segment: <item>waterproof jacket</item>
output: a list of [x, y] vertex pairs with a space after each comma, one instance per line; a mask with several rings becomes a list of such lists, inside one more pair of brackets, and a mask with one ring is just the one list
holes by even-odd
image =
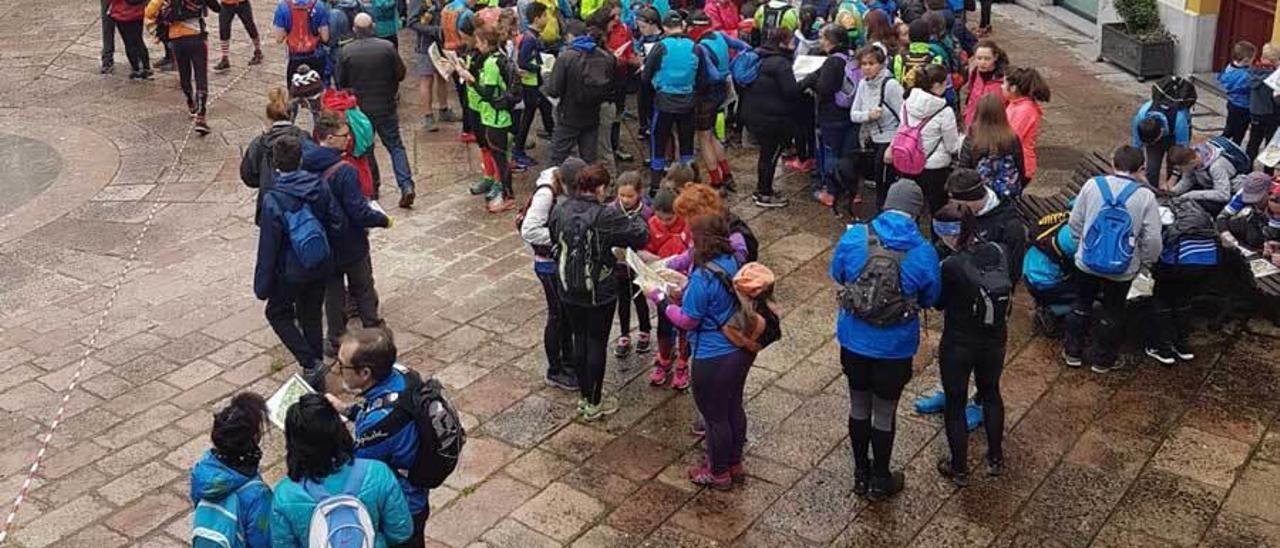
[[1021, 278], [1023, 258], [1026, 252], [1028, 240], [1027, 230], [1018, 213], [1014, 202], [1010, 200], [1001, 200], [995, 192], [988, 188], [986, 203], [976, 211], [976, 217], [979, 237], [984, 240], [1000, 244], [1005, 253], [1011, 278], [1015, 287]]
[[[915, 301], [922, 308], [933, 307], [939, 299], [941, 291], [940, 261], [935, 248], [924, 240], [912, 218], [898, 211], [887, 210], [872, 220], [870, 225], [887, 249], [905, 252], [901, 260], [900, 283], [904, 294]], [[836, 325], [837, 339], [842, 348], [866, 357], [884, 359], [911, 358], [918, 351], [920, 329], [918, 316], [901, 325], [886, 327], [874, 327], [839, 306]], [[829, 272], [836, 284], [854, 283], [860, 275], [868, 257], [868, 239], [867, 224], [859, 223], [849, 228], [840, 239], [835, 250]]]
[[408, 505], [410, 514], [419, 515], [426, 509], [427, 494], [426, 489], [409, 484], [406, 471], [413, 465], [419, 448], [420, 438], [415, 425], [411, 422], [392, 432], [378, 424], [394, 411], [393, 394], [401, 394], [407, 386], [404, 374], [394, 368], [388, 377], [376, 383], [361, 394], [361, 402], [351, 408], [355, 427], [355, 453], [358, 458], [375, 460], [385, 463], [392, 471]]
[[712, 23], [712, 29], [722, 32], [733, 38], [739, 38], [739, 30], [742, 19], [738, 3], [733, 0], [710, 0], [705, 3], [704, 8], [705, 13]]
[[332, 272], [333, 256], [318, 268], [306, 269], [292, 248], [284, 214], [299, 210], [304, 204], [310, 206], [312, 213], [324, 227], [332, 252], [333, 244], [346, 229], [347, 222], [338, 203], [327, 189], [321, 185], [317, 176], [311, 173], [299, 170], [280, 174], [273, 189], [264, 197], [254, 280], [254, 292], [258, 298], [264, 300], [272, 296], [282, 283], [301, 283], [325, 279]]
[[801, 89], [794, 74], [790, 52], [766, 46], [755, 49], [760, 57], [759, 75], [747, 90], [742, 100], [743, 105], [740, 111], [748, 125], [758, 127], [774, 126], [767, 129], [777, 132], [796, 123], [797, 105], [801, 98]]
[[395, 98], [406, 72], [406, 68], [399, 54], [389, 41], [375, 37], [358, 38], [342, 47], [337, 64], [336, 77], [337, 87], [341, 89], [353, 89], [358, 99], [360, 108], [371, 118], [395, 112], [396, 108]]
[[1035, 101], [1028, 97], [1022, 97], [1009, 103], [1006, 109], [1009, 124], [1022, 143], [1025, 166], [1026, 182], [1033, 180], [1038, 168], [1038, 158], [1036, 150], [1043, 112], [1041, 106]]
[[1227, 95], [1228, 103], [1233, 106], [1241, 108], [1249, 108], [1250, 103], [1249, 66], [1236, 66], [1232, 62], [1218, 75], [1217, 79], [1222, 88]]
[[1273, 116], [1280, 113], [1280, 100], [1275, 95], [1275, 90], [1265, 83], [1265, 79], [1276, 70], [1276, 66], [1266, 65], [1255, 65], [1249, 72], [1250, 92], [1249, 108], [1251, 116], [1255, 117], [1268, 116]]
[[[221, 505], [229, 496], [237, 499], [237, 522], [240, 528], [238, 534], [243, 535], [244, 543], [245, 548], [266, 548], [271, 546], [270, 517], [272, 502], [272, 493], [256, 469], [250, 473], [228, 466], [207, 450], [196, 463], [191, 472], [189, 497], [193, 505], [199, 504], [202, 500]], [[192, 525], [197, 528], [208, 525], [197, 522]]]
[[673, 223], [669, 226], [665, 224], [655, 215], [648, 219], [649, 237], [646, 250], [662, 258], [670, 257], [682, 254], [692, 246], [692, 237], [689, 227], [683, 218], [679, 216], [673, 216]]
[[[394, 475], [384, 463], [375, 460], [357, 459], [364, 462], [365, 474], [356, 496], [367, 509], [376, 532], [374, 548], [385, 548], [408, 541], [413, 532], [412, 516]], [[278, 548], [307, 546], [312, 515], [317, 502], [305, 489], [302, 484], [286, 476], [276, 486], [272, 503], [271, 526], [272, 545]], [[349, 462], [341, 467], [332, 474], [318, 480], [328, 493], [337, 494], [341, 491], [353, 467]]]
[[993, 94], [1000, 99], [1002, 104], [1006, 104], [1007, 102], [1002, 91], [1002, 87], [1004, 80], [1003, 74], [998, 70], [985, 74], [975, 69], [970, 71], [967, 85], [968, 93], [965, 100], [965, 107], [963, 119], [965, 129], [971, 127], [976, 116], [976, 112], [979, 101], [986, 95]]
[[[589, 56], [609, 56], [610, 60], [607, 66], [615, 66], [612, 54], [599, 47], [590, 36], [576, 36], [569, 47], [562, 49], [553, 66], [551, 74], [543, 85], [542, 92], [548, 97], [560, 100], [556, 110], [558, 123], [564, 123], [573, 128], [589, 128], [599, 124], [600, 104], [581, 101], [573, 90], [583, 82], [583, 71], [585, 67], [585, 59]], [[614, 78], [615, 73], [611, 70], [608, 78]]]
[[607, 207], [593, 195], [577, 195], [556, 206], [551, 215], [548, 226], [554, 256], [559, 256], [558, 244], [563, 230], [573, 219], [583, 218], [591, 219], [597, 236], [596, 241], [599, 247], [594, 252], [600, 261], [593, 299], [586, 300], [577, 298], [566, 292], [561, 298], [567, 303], [579, 306], [599, 306], [616, 302], [617, 298], [616, 284], [610, 279], [615, 263], [611, 250], [615, 247], [643, 249], [648, 241], [648, 228], [643, 218], [639, 216], [628, 217], [619, 210]]
[[258, 189], [254, 219], [255, 223], [261, 225], [260, 220], [263, 197], [273, 187], [276, 174], [273, 165], [272, 147], [277, 139], [285, 135], [292, 135], [305, 142], [311, 138], [305, 131], [288, 121], [276, 121], [263, 133], [253, 139], [246, 148], [239, 167], [241, 180], [247, 187]]
[[[308, 141], [303, 148], [302, 169], [320, 178], [322, 184], [326, 186], [347, 220], [346, 229], [331, 244], [335, 257], [336, 264], [345, 265], [364, 258], [370, 253], [367, 228], [388, 228], [389, 220], [387, 215], [374, 209], [361, 191], [355, 167], [349, 164], [335, 167], [342, 159], [342, 151], [314, 144]], [[324, 174], [334, 168], [327, 178]]]
[[[970, 132], [962, 141], [960, 150], [957, 156], [957, 161], [956, 166], [966, 168], [975, 169], [980, 161], [984, 158], [991, 155], [989, 153], [975, 154], [973, 148], [973, 137]], [[1025, 182], [1027, 178], [1025, 166], [1024, 150], [1020, 141], [1015, 137], [1016, 145], [1012, 150], [1007, 153], [1013, 156], [1014, 165], [1016, 166], [1020, 181]]]
[[[896, 134], [901, 123], [904, 90], [899, 82], [893, 78], [888, 68], [882, 68], [881, 72], [869, 81], [865, 79], [859, 83], [854, 102], [851, 106], [849, 115], [852, 122], [860, 125], [860, 132], [863, 143], [867, 140], [879, 144], [889, 144]], [[876, 108], [882, 108], [881, 118], [870, 121], [869, 114]]]
[[829, 53], [819, 69], [807, 75], [800, 85], [804, 89], [813, 89], [817, 106], [816, 122], [822, 127], [845, 127], [853, 125], [847, 109], [839, 107], [835, 102], [835, 95], [844, 85], [846, 62], [858, 63], [847, 52]]

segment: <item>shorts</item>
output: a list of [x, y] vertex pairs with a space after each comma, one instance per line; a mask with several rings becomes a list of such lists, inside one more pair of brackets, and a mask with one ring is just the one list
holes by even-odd
[[695, 131], [709, 131], [714, 129], [719, 110], [719, 103], [707, 101], [700, 101], [695, 105], [694, 112], [694, 123]]
[[415, 61], [413, 75], [420, 77], [431, 77], [438, 74], [429, 54], [423, 53], [416, 53], [414, 55]]

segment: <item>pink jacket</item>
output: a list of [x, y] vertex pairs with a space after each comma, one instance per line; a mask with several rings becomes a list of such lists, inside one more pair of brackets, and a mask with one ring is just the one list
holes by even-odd
[[1037, 164], [1036, 147], [1043, 113], [1040, 105], [1029, 97], [1023, 97], [1010, 102], [1006, 108], [1006, 113], [1013, 131], [1021, 141], [1024, 155], [1026, 179], [1032, 181], [1037, 170]]
[[1001, 87], [1003, 82], [1003, 76], [995, 77], [988, 81], [982, 79], [981, 74], [976, 70], [971, 70], [969, 76], [967, 88], [968, 92], [963, 120], [964, 121], [963, 130], [967, 132], [975, 117], [978, 103], [981, 98], [989, 94], [996, 94], [1002, 103], [1006, 103]]
[[711, 20], [713, 30], [718, 30], [733, 38], [739, 38], [739, 25], [742, 19], [740, 14], [738, 5], [732, 0], [709, 0], [705, 6], [705, 13]]

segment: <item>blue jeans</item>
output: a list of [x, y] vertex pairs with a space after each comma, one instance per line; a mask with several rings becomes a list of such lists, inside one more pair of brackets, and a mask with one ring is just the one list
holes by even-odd
[[[397, 114], [393, 108], [390, 112], [376, 114], [367, 112], [375, 132], [388, 151], [399, 189], [402, 194], [414, 189], [410, 165], [406, 150], [400, 134]], [[370, 154], [371, 162], [375, 162], [373, 155]]]
[[835, 196], [851, 195], [857, 190], [852, 188], [851, 170], [842, 168], [842, 163], [852, 162], [853, 151], [857, 148], [858, 126], [841, 124], [823, 124], [820, 128], [820, 149], [818, 157], [821, 180], [820, 188]]

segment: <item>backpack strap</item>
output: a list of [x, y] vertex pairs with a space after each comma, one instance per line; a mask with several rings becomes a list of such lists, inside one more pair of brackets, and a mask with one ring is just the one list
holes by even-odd
[[1111, 206], [1115, 205], [1115, 197], [1112, 192], [1105, 176], [1098, 176], [1093, 180], [1099, 189], [1105, 205]]
[[320, 176], [320, 180], [327, 184], [335, 173], [342, 167], [349, 164], [346, 160], [339, 160], [324, 170]]
[[317, 503], [331, 496], [327, 489], [319, 482], [316, 482], [309, 479], [304, 479], [301, 483], [301, 485], [307, 494]]
[[351, 496], [357, 496], [359, 489], [362, 485], [366, 470], [366, 462], [361, 459], [353, 459], [351, 470], [344, 484], [342, 493]]
[[[713, 261], [708, 261], [703, 267], [711, 273], [728, 293], [733, 304], [735, 311], [740, 305], [737, 294], [732, 281], [725, 270]], [[724, 328], [732, 318], [732, 314], [729, 319], [717, 326], [713, 331], [718, 331]]]
[[1133, 181], [1129, 181], [1119, 195], [1116, 197], [1115, 202], [1117, 206], [1123, 206], [1127, 201], [1139, 188], [1138, 184]]

